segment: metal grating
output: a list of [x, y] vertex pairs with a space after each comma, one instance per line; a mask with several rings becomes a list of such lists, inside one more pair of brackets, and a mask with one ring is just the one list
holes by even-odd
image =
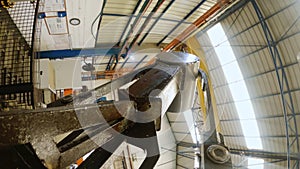
[[31, 48], [33, 31], [33, 24], [34, 20], [36, 3], [32, 3], [28, 1], [29, 2], [19, 2], [14, 5], [13, 8], [7, 9], [0, 7], [0, 72], [0, 99], [2, 103], [2, 109], [8, 108], [8, 106], [14, 108], [32, 108], [33, 102], [33, 87], [32, 66], [32, 52]]

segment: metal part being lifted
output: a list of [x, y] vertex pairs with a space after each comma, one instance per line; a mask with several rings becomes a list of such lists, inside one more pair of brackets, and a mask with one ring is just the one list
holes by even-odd
[[[159, 149], [155, 129], [160, 130], [160, 118], [168, 109], [174, 100], [184, 102], [175, 95], [181, 92], [181, 98], [194, 95], [195, 82], [188, 83], [187, 80], [195, 80], [199, 61], [196, 57], [188, 54], [172, 53], [161, 53], [156, 56], [160, 59], [154, 64], [130, 73], [118, 79], [114, 80], [95, 89], [74, 97], [68, 96], [48, 105], [48, 109], [40, 109], [31, 111], [15, 112], [8, 112], [0, 115], [1, 130], [0, 137], [0, 145], [7, 146], [25, 144], [30, 143], [38, 158], [54, 168], [64, 168], [95, 148], [96, 149], [92, 155], [78, 168], [85, 168], [92, 165], [97, 168], [101, 167], [120, 143], [125, 140], [129, 143], [137, 146], [143, 149], [147, 152], [147, 156], [140, 168], [153, 168], [159, 157]], [[118, 100], [95, 103], [96, 99], [112, 91], [119, 90], [123, 85], [133, 82], [127, 90], [122, 90], [122, 97]], [[176, 62], [168, 62], [164, 59], [168, 56], [172, 57], [176, 56]], [[190, 103], [180, 103], [180, 110], [188, 108]], [[147, 143], [135, 141], [137, 138], [142, 138], [150, 141]], [[106, 147], [112, 148], [110, 151], [104, 148]], [[102, 160], [94, 159], [101, 156]], [[190, 71], [194, 73], [189, 74], [185, 73]], [[95, 160], [100, 162], [96, 165]], [[17, 152], [22, 156], [22, 152]], [[194, 58], [190, 61], [187, 59]]]

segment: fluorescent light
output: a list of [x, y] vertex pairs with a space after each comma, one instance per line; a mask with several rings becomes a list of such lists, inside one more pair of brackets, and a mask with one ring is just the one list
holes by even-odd
[[[221, 25], [222, 24], [217, 24], [207, 32], [215, 51], [217, 55], [229, 87], [240, 121], [241, 126], [247, 147], [247, 148], [252, 149], [262, 149], [262, 143], [259, 130], [254, 111], [252, 103], [250, 98], [249, 93], [240, 68], [235, 55], [234, 54], [226, 35]], [[222, 43], [222, 45], [219, 44]]]

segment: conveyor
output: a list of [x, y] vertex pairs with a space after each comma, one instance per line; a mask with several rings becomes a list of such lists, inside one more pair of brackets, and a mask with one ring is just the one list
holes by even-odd
[[[159, 149], [156, 135], [156, 131], [160, 130], [161, 118], [167, 111], [178, 112], [182, 112], [192, 108], [196, 85], [196, 79], [198, 75], [199, 59], [193, 55], [182, 53], [163, 53], [157, 54], [157, 60], [155, 64], [137, 70], [87, 92], [74, 96], [67, 96], [47, 105], [48, 109], [27, 110], [15, 112], [6, 112], [0, 114], [0, 155], [9, 154], [13, 157], [6, 160], [7, 165], [13, 168], [42, 168], [44, 164], [53, 168], [64, 168], [72, 163], [92, 150], [94, 151], [78, 168], [100, 168], [123, 141], [141, 148], [147, 152], [146, 158], [139, 168], [153, 168], [159, 157]], [[118, 99], [111, 101], [103, 101], [95, 103], [97, 99], [111, 92], [118, 91], [119, 95]], [[127, 84], [128, 88], [124, 88]]]

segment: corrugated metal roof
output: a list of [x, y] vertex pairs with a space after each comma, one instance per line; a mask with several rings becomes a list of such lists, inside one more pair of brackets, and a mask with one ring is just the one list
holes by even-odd
[[[235, 12], [221, 22], [223, 28], [227, 35], [230, 44], [236, 56], [246, 84], [257, 119], [264, 151], [275, 152], [287, 152], [286, 137], [286, 124], [284, 120], [280, 91], [273, 61], [268, 48], [264, 33], [252, 4], [248, 4]], [[282, 59], [283, 67], [285, 68], [294, 103], [295, 113], [299, 114], [300, 83], [298, 78], [300, 71], [298, 53], [299, 55], [299, 43], [300, 39], [298, 35], [300, 14], [297, 9], [299, 8], [299, 1], [283, 1], [277, 0], [273, 1], [267, 0], [258, 0], [257, 2], [262, 12], [266, 18], [266, 21], [271, 31]], [[206, 34], [201, 34], [198, 39], [206, 54], [207, 62], [210, 70], [210, 74], [213, 84], [222, 128], [226, 143], [232, 148], [242, 149], [246, 147], [240, 123], [245, 123], [250, 120], [256, 120], [254, 119], [240, 120], [237, 114], [242, 112], [237, 112], [235, 108], [233, 99], [230, 96], [230, 91], [222, 70], [222, 65], [220, 65], [209, 39]], [[265, 165], [265, 168], [281, 168], [286, 166], [287, 162], [280, 162]], [[291, 151], [298, 153], [294, 144]], [[233, 158], [234, 163], [240, 160]], [[291, 140], [296, 136], [290, 135]], [[287, 91], [286, 84], [283, 91]], [[300, 129], [300, 125], [296, 124], [298, 129]], [[297, 115], [296, 121], [300, 120]], [[293, 127], [293, 121], [290, 126]]]
[[[217, 0], [203, 1], [196, 1], [176, 0], [162, 16], [161, 18], [158, 17], [165, 9], [172, 0], [167, 0], [163, 2], [163, 3], [144, 30], [142, 34], [149, 33], [148, 37], [147, 37], [143, 43], [157, 43], [161, 40], [167, 35], [168, 37], [162, 42], [167, 43], [171, 41], [189, 25], [188, 23], [192, 23], [194, 21], [204, 13], [217, 2]], [[99, 36], [97, 41], [97, 45], [101, 47], [101, 44], [108, 43], [110, 42], [114, 44], [119, 42], [115, 40], [119, 38], [124, 34], [119, 34], [124, 31], [126, 35], [122, 38], [122, 42], [123, 41], [135, 20], [142, 5], [146, 1], [142, 1], [137, 10], [133, 16], [134, 16], [130, 23], [131, 26], [126, 27], [126, 22], [132, 14], [134, 8], [137, 3], [137, 0], [133, 1], [114, 1], [107, 1], [106, 5], [104, 9], [103, 21], [101, 23], [99, 31]], [[146, 11], [141, 21], [136, 27], [133, 32], [133, 37], [137, 32], [146, 19], [149, 15], [156, 4], [157, 0], [151, 3], [149, 7]], [[157, 19], [159, 19], [157, 23], [152, 31], [148, 32], [149, 29], [152, 25]], [[198, 9], [192, 10], [200, 3], [202, 4]], [[179, 27], [174, 27], [180, 22], [184, 22], [179, 24]], [[108, 33], [113, 31], [113, 35]], [[116, 21], [116, 22], [112, 24], [110, 23]], [[141, 40], [141, 36], [138, 40]], [[175, 28], [172, 32], [170, 31]]]

